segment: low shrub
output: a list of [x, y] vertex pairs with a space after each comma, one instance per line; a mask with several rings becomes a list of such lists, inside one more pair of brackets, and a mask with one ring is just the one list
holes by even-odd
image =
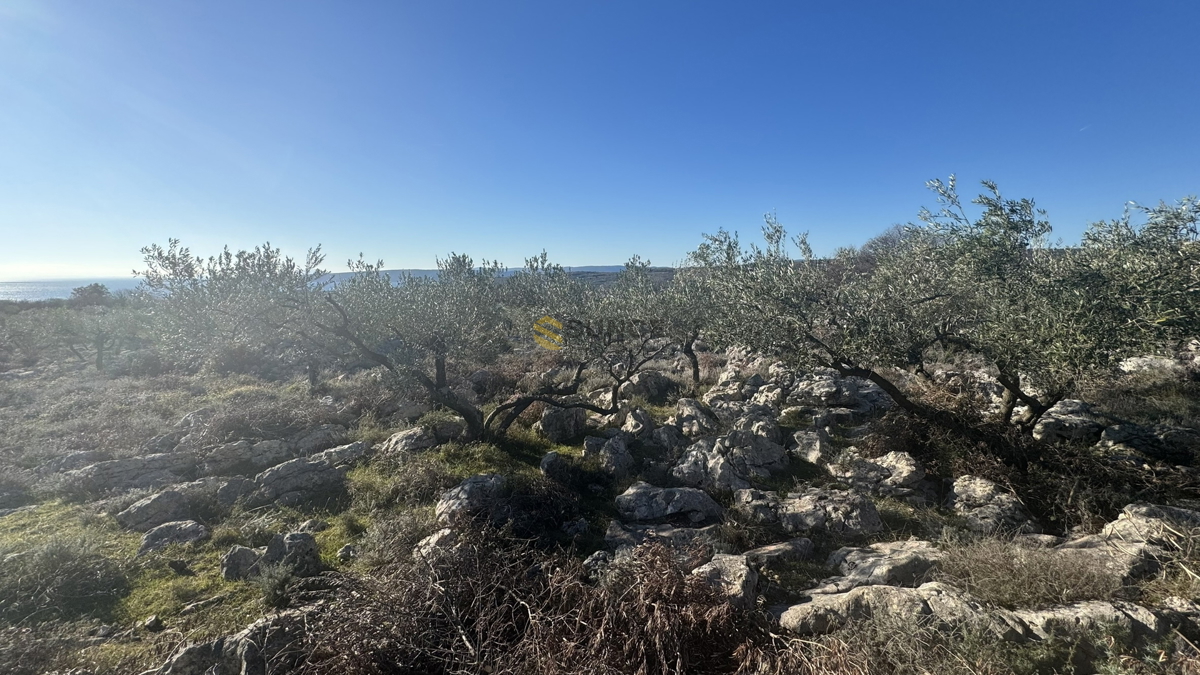
[[958, 587], [984, 602], [1009, 609], [1038, 608], [1089, 600], [1108, 600], [1123, 587], [1121, 577], [1100, 563], [1064, 554], [1057, 550], [1022, 547], [1010, 541], [987, 538], [960, 545], [950, 545], [937, 573], [937, 579]]
[[373, 520], [361, 537], [361, 559], [367, 567], [378, 567], [395, 564], [408, 558], [415, 545], [438, 529], [432, 507], [421, 507], [390, 514]]
[[270, 609], [284, 609], [290, 604], [289, 586], [293, 579], [291, 568], [282, 564], [261, 565], [258, 576], [254, 577], [253, 583], [261, 591], [263, 604]]
[[772, 642], [766, 624], [731, 608], [707, 585], [678, 568], [667, 548], [643, 546], [606, 586], [590, 585], [578, 560], [544, 554], [483, 530], [461, 537], [462, 545], [446, 550], [434, 560], [400, 562], [361, 582], [355, 593], [318, 617], [305, 637], [306, 673], [570, 672], [579, 673], [752, 672], [741, 665], [749, 644]]
[[120, 562], [105, 555], [95, 537], [87, 535], [56, 535], [25, 549], [9, 544], [0, 549], [0, 618], [12, 622], [38, 623], [55, 619], [72, 619], [86, 616], [105, 617], [130, 586], [126, 571]]
[[0, 671], [8, 675], [39, 675], [52, 672], [67, 671], [79, 661], [76, 652], [83, 644], [83, 637], [77, 626], [50, 622], [33, 627], [21, 626], [0, 626]]
[[409, 458], [389, 457], [377, 458], [370, 464], [354, 468], [347, 474], [347, 486], [354, 506], [368, 512], [380, 509], [386, 509], [399, 505], [414, 505], [432, 502], [445, 490], [460, 482], [459, 472], [452, 469], [447, 462], [435, 453], [426, 453]]

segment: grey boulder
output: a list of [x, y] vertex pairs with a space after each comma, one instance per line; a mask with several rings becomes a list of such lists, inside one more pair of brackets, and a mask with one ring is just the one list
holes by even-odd
[[854, 492], [829, 489], [810, 488], [803, 492], [791, 493], [783, 500], [774, 494], [750, 489], [734, 492], [734, 509], [756, 522], [779, 525], [787, 532], [800, 534], [820, 531], [846, 536], [863, 536], [882, 531], [883, 524], [873, 503], [865, 497]]
[[969, 529], [984, 534], [1000, 533], [1013, 534], [1038, 533], [1041, 529], [1015, 495], [1001, 488], [994, 483], [981, 477], [966, 475], [955, 480], [947, 504], [957, 513], [965, 518]]
[[842, 593], [861, 586], [878, 585], [915, 587], [927, 581], [945, 555], [932, 542], [916, 540], [873, 544], [867, 547], [844, 547], [831, 554], [827, 562], [828, 567], [837, 568], [843, 576], [826, 579], [811, 593]]
[[121, 526], [134, 531], [145, 532], [164, 523], [186, 519], [188, 512], [188, 499], [183, 493], [176, 490], [166, 490], [138, 501], [114, 516]]
[[711, 561], [693, 570], [692, 575], [700, 578], [721, 591], [727, 598], [730, 604], [741, 609], [748, 609], [754, 606], [758, 581], [758, 573], [748, 564], [745, 555], [715, 554]]
[[535, 424], [535, 430], [539, 432], [548, 440], [554, 443], [560, 443], [574, 438], [582, 434], [586, 430], [587, 414], [583, 408], [562, 408], [554, 406], [548, 406], [543, 413], [539, 422]]
[[724, 511], [706, 492], [693, 488], [666, 488], [656, 487], [644, 482], [637, 482], [616, 498], [616, 507], [622, 518], [629, 521], [644, 522], [664, 521], [669, 519], [680, 518], [692, 523], [698, 523], [719, 519]]
[[501, 494], [506, 484], [504, 477], [496, 474], [482, 474], [467, 478], [458, 485], [442, 494], [435, 507], [436, 521], [444, 526], [449, 526], [471, 517], [487, 509]]
[[173, 545], [191, 544], [209, 538], [209, 529], [196, 521], [186, 520], [165, 523], [153, 528], [143, 535], [140, 548], [137, 553], [138, 556]]

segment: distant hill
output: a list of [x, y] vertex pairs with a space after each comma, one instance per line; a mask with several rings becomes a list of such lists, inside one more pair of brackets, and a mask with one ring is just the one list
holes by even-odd
[[[623, 265], [612, 265], [608, 266], [589, 266], [565, 267], [568, 273], [573, 277], [598, 285], [604, 285], [613, 282], [624, 267]], [[438, 270], [434, 269], [395, 269], [382, 271], [394, 280], [405, 274], [421, 278], [436, 277]], [[666, 283], [673, 278], [675, 270], [669, 267], [650, 267], [651, 278], [657, 283]], [[350, 277], [352, 273], [344, 272], [331, 275], [335, 281]], [[508, 270], [509, 276], [517, 270]]]

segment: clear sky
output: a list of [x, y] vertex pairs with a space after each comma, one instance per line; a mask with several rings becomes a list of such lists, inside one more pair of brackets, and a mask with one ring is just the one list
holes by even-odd
[[860, 242], [933, 203], [923, 182], [955, 172], [967, 193], [984, 177], [998, 181], [1006, 196], [1036, 198], [1064, 240], [1073, 242], [1088, 221], [1117, 216], [1128, 199], [1149, 204], [1200, 192], [1200, 2], [945, 1], [801, 2], [554, 0], [288, 2], [5, 0], [0, 5], [0, 280], [121, 276], [140, 264], [140, 247], [176, 237], [202, 254], [269, 241], [295, 255], [322, 243], [335, 270], [360, 251], [393, 267], [429, 268], [437, 256], [456, 250], [514, 265], [543, 248], [564, 265], [619, 264], [636, 252], [656, 264], [676, 264], [708, 233], [722, 227], [754, 235], [768, 210], [794, 230], [809, 230], [818, 253]]

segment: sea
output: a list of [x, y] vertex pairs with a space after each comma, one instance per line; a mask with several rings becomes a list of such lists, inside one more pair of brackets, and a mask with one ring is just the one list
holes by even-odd
[[[0, 282], [0, 301], [31, 301], [61, 298], [69, 298], [73, 289], [95, 283], [104, 284], [112, 293], [135, 289], [140, 282], [140, 278], [134, 277], [48, 280], [17, 282]], [[624, 267], [619, 266], [583, 266], [566, 268], [569, 273], [584, 279], [598, 278], [602, 281], [620, 271]], [[408, 269], [406, 270], [384, 270], [394, 279], [398, 279], [401, 273], [405, 273], [420, 277], [429, 277], [438, 275], [437, 270], [421, 269]], [[332, 278], [336, 281], [351, 275], [347, 273], [334, 273]], [[653, 268], [657, 270], [670, 268]]]
[[61, 280], [47, 280], [16, 282], [0, 282], [0, 301], [31, 301], [70, 297], [73, 289], [95, 283], [103, 284], [113, 293], [136, 288], [141, 281], [137, 277], [119, 277], [117, 278], [69, 279]]

